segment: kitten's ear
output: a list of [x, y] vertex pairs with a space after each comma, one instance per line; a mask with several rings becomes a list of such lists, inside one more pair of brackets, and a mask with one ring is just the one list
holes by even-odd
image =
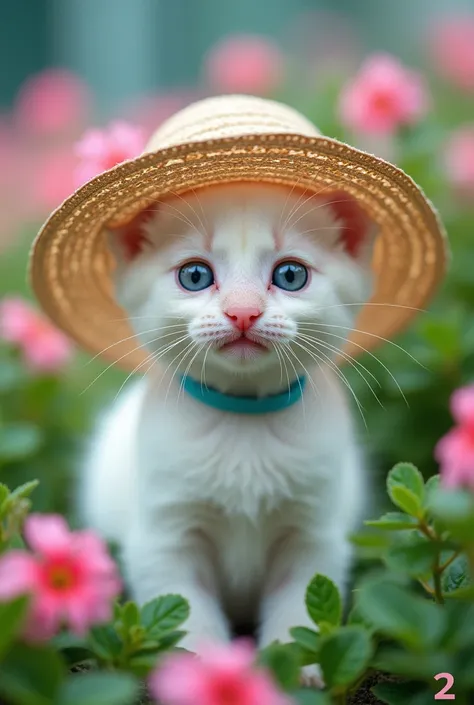
[[107, 236], [108, 244], [119, 265], [125, 265], [134, 261], [141, 253], [146, 245], [150, 243], [144, 226], [156, 211], [156, 209], [145, 209], [138, 214], [131, 222], [124, 226], [107, 230]]
[[361, 207], [355, 198], [344, 192], [335, 192], [331, 197], [327, 203], [342, 226], [341, 238], [341, 242], [348, 255], [364, 264], [369, 264], [371, 260], [375, 239], [378, 231], [378, 227]]

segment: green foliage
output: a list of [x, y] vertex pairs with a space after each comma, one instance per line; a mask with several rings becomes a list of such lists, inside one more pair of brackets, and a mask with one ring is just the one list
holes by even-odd
[[146, 603], [140, 610], [134, 602], [128, 602], [123, 605], [116, 605], [113, 623], [92, 628], [86, 645], [92, 655], [105, 666], [112, 666], [139, 676], [144, 676], [155, 666], [160, 654], [174, 648], [186, 632], [177, 630], [189, 617], [189, 605], [185, 599], [177, 595], [164, 595]]
[[15, 705], [51, 705], [57, 694], [61, 683], [65, 676], [65, 666], [60, 654], [51, 646], [33, 647], [19, 643], [12, 645], [0, 664], [0, 694]]
[[373, 649], [370, 635], [361, 626], [345, 626], [326, 636], [322, 640], [319, 652], [319, 662], [321, 666], [324, 680], [329, 689], [336, 693], [340, 691], [344, 692], [353, 683], [364, 673], [370, 661]]
[[0, 603], [0, 661], [9, 648], [21, 628], [26, 612], [28, 604], [28, 598], [25, 596], [13, 600], [9, 602]]
[[308, 612], [311, 618], [321, 631], [329, 630], [333, 627], [339, 625], [341, 619], [342, 607], [341, 598], [338, 590], [334, 583], [328, 578], [322, 575], [316, 575], [308, 586], [306, 594], [306, 603]]
[[137, 697], [139, 692], [139, 684], [137, 679], [129, 674], [121, 673], [94, 672], [92, 673], [72, 675], [64, 682], [59, 691], [56, 703], [58, 705], [131, 705]]

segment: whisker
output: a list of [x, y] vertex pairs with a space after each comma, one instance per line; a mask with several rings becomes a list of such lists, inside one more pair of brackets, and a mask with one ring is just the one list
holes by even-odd
[[[385, 364], [372, 352], [368, 350], [363, 346], [359, 344], [352, 341], [352, 344], [367, 354], [383, 367], [389, 375], [395, 384], [399, 391], [407, 407], [410, 408], [409, 403], [397, 379]], [[347, 338], [344, 336], [340, 336], [332, 332], [321, 330], [317, 330], [314, 332], [321, 333], [334, 337], [347, 343]], [[424, 367], [420, 362], [419, 364]]]
[[272, 342], [276, 351], [278, 348], [279, 352], [278, 353], [280, 361], [280, 367], [283, 362], [283, 365], [287, 380], [288, 393], [290, 397], [291, 385], [290, 378], [286, 361], [285, 357], [283, 355], [282, 345], [277, 342]]
[[184, 320], [185, 317], [172, 314], [168, 315], [159, 313], [161, 314], [159, 316], [155, 315], [137, 316], [126, 316], [122, 318], [108, 319], [107, 323], [108, 322], [121, 322], [125, 321], [138, 320], [153, 319], [155, 320], [163, 318], [169, 318], [173, 319]]
[[308, 216], [318, 209], [324, 208], [335, 204], [342, 203], [347, 203], [349, 199], [340, 199], [336, 200], [324, 202], [317, 205], [310, 210], [301, 214], [299, 218], [294, 222], [291, 223], [288, 227], [294, 228], [300, 222], [303, 217]]
[[[283, 382], [283, 368], [281, 354], [276, 343], [272, 342], [272, 346], [278, 358], [280, 367], [280, 382], [278, 383], [282, 384]], [[288, 388], [290, 387], [290, 383], [288, 378]]]
[[[85, 363], [85, 367], [95, 360], [108, 350], [122, 343], [145, 334], [158, 332], [159, 331], [168, 329], [172, 327], [186, 327], [182, 324], [176, 324], [176, 326], [165, 326], [151, 329], [134, 334], [115, 342], [103, 349], [93, 357]], [[137, 347], [141, 348], [149, 343], [145, 343]], [[127, 353], [122, 357], [124, 357], [131, 353]], [[121, 357], [119, 360], [123, 359]]]
[[[171, 209], [177, 213], [178, 215], [174, 213], [169, 214], [171, 215], [190, 227], [191, 229], [196, 231], [197, 233], [202, 234], [199, 230], [186, 214], [184, 213], [178, 208], [172, 205], [169, 201], [162, 200], [158, 202], [165, 206], [166, 210]], [[156, 211], [161, 212], [161, 208], [157, 208]]]
[[311, 383], [313, 382], [312, 378], [308, 371], [298, 358], [294, 352], [289, 347], [286, 349], [282, 346], [282, 352], [286, 354], [291, 365], [295, 373], [298, 384], [300, 390], [301, 398], [303, 409], [303, 413], [304, 423], [306, 427], [307, 425], [306, 406], [303, 392], [303, 388], [300, 380], [300, 376], [297, 371], [295, 366], [288, 354], [288, 351], [292, 353], [298, 363], [303, 369], [306, 373]]
[[135, 373], [144, 366], [150, 361], [153, 361], [153, 366], [157, 360], [177, 345], [185, 340], [189, 336], [187, 335], [182, 338], [172, 343], [168, 344], [161, 348], [157, 351], [152, 352], [146, 359], [137, 365], [127, 377], [116, 394], [115, 399], [117, 399], [125, 385], [132, 376]]
[[[374, 374], [358, 360], [353, 356], [337, 347], [337, 346], [331, 344], [326, 341], [324, 341], [324, 345], [328, 347], [331, 351], [335, 353], [339, 356], [340, 355], [352, 365], [356, 365], [361, 368], [373, 379], [376, 384], [380, 387], [382, 386], [380, 382]], [[297, 335], [308, 341], [311, 341], [312, 343], [323, 344], [323, 343], [320, 339], [309, 336], [303, 333], [298, 332]]]
[[178, 392], [177, 402], [178, 404], [182, 391], [184, 394], [184, 386], [187, 376], [188, 378], [189, 371], [194, 361], [198, 355], [203, 349], [205, 347], [205, 343], [200, 345], [197, 350], [191, 359], [183, 375], [181, 380], [180, 385]]
[[[164, 373], [165, 375], [167, 371], [176, 360], [176, 366], [170, 378], [165, 397], [165, 406], [166, 408], [169, 393], [174, 378], [181, 364], [185, 360], [189, 353], [191, 353], [193, 349], [196, 345], [195, 341], [191, 341], [180, 354], [179, 352], [168, 366]], [[178, 398], [179, 396], [179, 389], [178, 391]], [[163, 380], [164, 374], [162, 378]]]
[[390, 303], [374, 302], [343, 303], [329, 306], [319, 307], [319, 311], [324, 311], [335, 308], [344, 308], [350, 306], [356, 306], [360, 307], [365, 306], [372, 306], [391, 307], [405, 309], [425, 313], [427, 312], [427, 309], [423, 309], [405, 305]]
[[314, 359], [316, 355], [319, 359], [320, 354], [324, 358], [337, 375], [343, 381], [345, 385], [349, 390], [355, 401], [364, 423], [364, 424], [367, 429], [367, 423], [363, 412], [363, 408], [357, 396], [351, 386], [349, 382], [343, 372], [338, 368], [330, 357], [321, 351], [317, 354], [312, 351], [308, 348], [295, 340], [291, 342], [293, 342], [304, 350]]
[[207, 391], [209, 391], [205, 376], [205, 366], [207, 358], [208, 353], [212, 346], [212, 341], [210, 341], [207, 347], [204, 357], [201, 370], [200, 382], [201, 384], [201, 391], [203, 391], [203, 382], [204, 380], [204, 385]]
[[295, 216], [302, 207], [312, 199], [320, 196], [326, 190], [330, 187], [324, 185], [319, 191], [310, 193], [310, 194], [302, 203], [301, 200], [308, 193], [307, 189], [303, 191], [300, 197], [288, 216], [284, 224], [283, 229], [290, 228], [295, 225], [290, 223], [291, 218]]
[[296, 208], [307, 193], [307, 189], [303, 189], [300, 194], [295, 204], [293, 205], [288, 214], [283, 225], [282, 224], [282, 220], [284, 212], [293, 193], [295, 188], [299, 187], [301, 183], [302, 177], [300, 177], [294, 184], [291, 189], [287, 196], [285, 203], [280, 214], [279, 223], [279, 232], [283, 231], [286, 227], [288, 222], [292, 215], [294, 208]]
[[197, 201], [204, 219], [207, 227], [203, 227], [204, 232], [205, 231], [209, 229], [209, 222], [206, 214], [203, 208], [201, 200], [195, 188], [192, 188], [191, 191], [194, 195]]
[[[411, 353], [395, 342], [378, 335], [372, 333], [347, 326], [332, 324], [321, 323], [316, 324], [320, 326], [343, 329], [350, 332], [354, 332], [369, 336], [375, 338], [384, 342], [390, 344], [404, 353], [414, 361], [418, 365], [424, 369], [424, 370], [429, 371], [428, 368], [415, 358]], [[370, 352], [361, 346], [360, 347], [367, 352]]]
[[[189, 201], [182, 196], [182, 195], [172, 191], [171, 193], [176, 197], [180, 199], [189, 206], [189, 207], [193, 212], [195, 216], [198, 220], [204, 234], [206, 231], [206, 229], [202, 220], [195, 209]], [[193, 191], [195, 194], [194, 190]]]
[[343, 351], [325, 341], [324, 342], [299, 333], [298, 337], [305, 340], [306, 344], [311, 346], [318, 345], [330, 351], [343, 356], [346, 361], [353, 367], [364, 381], [381, 407], [381, 408], [385, 408], [369, 381], [364, 374], [359, 368], [360, 367], [370, 376], [375, 380], [379, 387], [381, 387], [380, 383], [372, 372], [369, 370], [357, 360]]

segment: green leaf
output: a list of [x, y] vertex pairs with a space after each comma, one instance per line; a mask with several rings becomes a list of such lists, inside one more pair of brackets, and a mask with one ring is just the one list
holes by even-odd
[[330, 705], [330, 702], [326, 693], [312, 689], [301, 689], [291, 694], [293, 700], [299, 705]]
[[449, 593], [472, 584], [467, 557], [463, 554], [460, 554], [443, 572], [441, 578], [442, 589], [444, 593]]
[[458, 652], [465, 647], [471, 648], [474, 643], [474, 604], [454, 600], [447, 602], [444, 606], [444, 611], [446, 615], [444, 629], [440, 643], [445, 650]]
[[312, 620], [318, 625], [323, 622], [335, 626], [339, 625], [341, 621], [342, 611], [342, 607], [341, 598], [337, 587], [329, 578], [318, 573], [311, 581], [307, 588], [306, 595], [306, 604], [307, 610]]
[[125, 631], [127, 632], [134, 626], [138, 625], [140, 622], [140, 612], [138, 607], [135, 602], [130, 601], [119, 607], [119, 620]]
[[385, 648], [380, 650], [372, 665], [375, 668], [393, 674], [416, 680], [425, 680], [432, 683], [433, 674], [446, 671], [453, 672], [454, 663], [451, 654], [443, 652], [420, 651], [415, 654], [395, 648]]
[[462, 542], [470, 542], [474, 533], [474, 500], [472, 496], [469, 492], [462, 490], [446, 490], [441, 488], [431, 493], [428, 509], [435, 519], [440, 520], [454, 538]]
[[133, 675], [125, 673], [118, 673], [94, 672], [92, 673], [70, 675], [61, 688], [56, 703], [58, 705], [133, 705], [139, 695], [139, 682]]
[[358, 594], [358, 606], [363, 616], [369, 620], [379, 632], [402, 641], [410, 647], [419, 648], [428, 644], [437, 643], [443, 629], [445, 615], [440, 607], [425, 599], [414, 595], [408, 590], [397, 584], [385, 580], [369, 581], [361, 587]]
[[413, 465], [409, 463], [398, 463], [389, 473], [387, 479], [387, 490], [390, 497], [395, 504], [404, 511], [413, 516], [418, 517], [422, 515], [422, 506], [425, 491], [423, 477], [417, 468]]
[[395, 486], [390, 492], [390, 496], [394, 504], [395, 504], [406, 513], [414, 517], [420, 517], [422, 513], [422, 505], [418, 497], [409, 490], [401, 486]]
[[398, 542], [389, 548], [386, 554], [385, 559], [388, 566], [392, 571], [404, 572], [413, 577], [422, 577], [431, 573], [436, 557], [438, 549], [437, 544], [422, 536], [414, 532], [407, 540]]
[[467, 586], [459, 588], [448, 593], [445, 593], [445, 597], [450, 599], [467, 601], [468, 600], [474, 602], [474, 584], [472, 584]]
[[16, 644], [9, 650], [0, 666], [0, 693], [9, 701], [23, 705], [50, 705], [56, 694], [64, 675], [64, 664], [59, 655], [52, 647], [34, 647], [21, 644]]
[[293, 690], [298, 687], [300, 675], [300, 664], [294, 650], [283, 644], [279, 643], [273, 643], [261, 651], [259, 655], [259, 663], [271, 671], [276, 681], [284, 691]]
[[158, 597], [144, 605], [141, 611], [141, 623], [153, 636], [153, 638], [160, 638], [170, 631], [173, 631], [180, 626], [188, 619], [190, 611], [189, 604], [184, 598], [179, 595], [166, 595]]
[[306, 650], [318, 654], [321, 636], [315, 631], [306, 627], [295, 627], [290, 629], [290, 634], [296, 643], [297, 643]]
[[348, 616], [347, 621], [348, 624], [363, 627], [371, 635], [375, 629], [373, 624], [368, 620], [364, 614], [362, 614], [356, 602]]
[[8, 423], [0, 428], [0, 458], [4, 461], [16, 461], [26, 459], [35, 453], [39, 448], [42, 442], [42, 435], [40, 429], [35, 425], [24, 422]]
[[416, 681], [410, 681], [401, 683], [393, 682], [381, 683], [371, 688], [372, 691], [377, 698], [388, 705], [406, 705], [410, 702], [410, 705], [424, 705], [425, 702], [432, 705], [433, 701], [433, 690], [430, 690], [423, 685]]
[[388, 512], [377, 520], [369, 520], [364, 522], [365, 525], [387, 531], [396, 531], [400, 530], [413, 529], [417, 524], [416, 519], [404, 513], [398, 512]]
[[390, 544], [390, 538], [389, 534], [370, 530], [372, 531], [360, 532], [349, 537], [352, 544], [355, 546], [358, 558], [362, 560], [381, 560]]
[[437, 492], [440, 486], [440, 475], [434, 475], [428, 479], [425, 485], [425, 498], [424, 502], [425, 506], [429, 506], [431, 499], [432, 495]]
[[452, 672], [456, 677], [455, 684], [450, 692], [457, 691], [465, 691], [469, 690], [472, 696], [472, 690], [474, 687], [474, 649], [473, 649], [472, 640], [468, 645], [456, 652], [454, 659], [455, 663]]
[[183, 638], [187, 632], [182, 630], [175, 630], [177, 631], [170, 632], [162, 636], [159, 641], [161, 651], [162, 650], [170, 650], [177, 646], [177, 645]]
[[89, 648], [102, 660], [111, 662], [120, 655], [123, 647], [122, 641], [111, 624], [110, 625], [97, 626], [92, 628], [89, 634]]
[[372, 656], [372, 645], [370, 637], [364, 629], [356, 626], [346, 626], [335, 631], [323, 639], [320, 647], [319, 660], [322, 670], [325, 683], [330, 688], [338, 691], [345, 689], [360, 677], [366, 669]]
[[10, 495], [10, 500], [24, 499], [29, 497], [32, 493], [39, 485], [39, 481], [36, 479], [25, 483], [19, 486], [12, 491]]
[[0, 511], [2, 508], [2, 506], [9, 495], [10, 494], [9, 489], [5, 484], [1, 483], [0, 484]]
[[127, 664], [127, 669], [140, 678], [145, 678], [154, 669], [158, 662], [160, 655], [164, 652], [159, 648], [153, 651], [139, 652], [129, 657]]
[[0, 602], [0, 660], [9, 647], [11, 643], [20, 630], [28, 605], [28, 598], [25, 596], [6, 603]]

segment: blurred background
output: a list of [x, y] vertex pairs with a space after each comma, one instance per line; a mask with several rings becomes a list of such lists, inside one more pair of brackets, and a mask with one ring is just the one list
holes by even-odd
[[38, 510], [70, 511], [74, 476], [84, 444], [101, 408], [114, 398], [126, 376], [75, 349], [38, 314], [26, 281], [28, 249], [43, 220], [88, 177], [139, 153], [149, 133], [173, 112], [199, 97], [226, 92], [241, 92], [273, 97], [299, 108], [328, 135], [342, 139], [398, 164], [420, 184], [439, 210], [448, 230], [453, 256], [449, 275], [430, 311], [421, 313], [409, 332], [378, 350], [344, 366], [343, 371], [364, 412], [357, 410], [361, 440], [367, 447], [376, 486], [380, 486], [390, 466], [401, 459], [416, 462], [426, 477], [437, 470], [433, 452], [437, 440], [451, 424], [447, 400], [453, 388], [474, 380], [474, 9], [471, 0], [400, 0], [386, 4], [377, 0], [275, 0], [269, 2], [203, 0], [6, 0], [0, 4], [0, 343], [0, 480], [12, 487], [36, 477], [42, 482], [35, 496]]

